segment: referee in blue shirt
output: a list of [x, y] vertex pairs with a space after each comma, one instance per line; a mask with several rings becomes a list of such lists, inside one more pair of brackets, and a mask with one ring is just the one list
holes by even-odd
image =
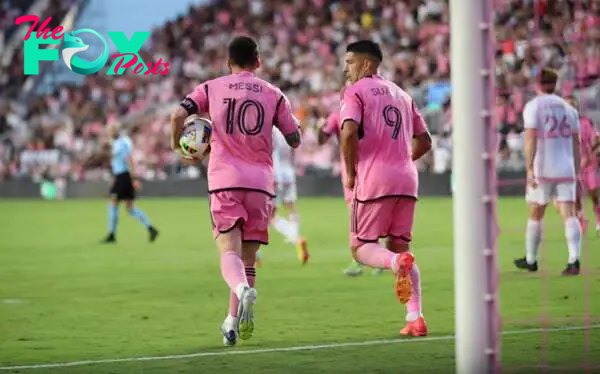
[[135, 172], [133, 157], [133, 146], [132, 141], [128, 136], [122, 135], [117, 127], [113, 125], [108, 130], [112, 141], [111, 160], [111, 167], [114, 180], [113, 184], [110, 190], [110, 203], [108, 213], [109, 219], [108, 223], [109, 233], [103, 243], [116, 243], [116, 229], [119, 217], [118, 208], [121, 201], [125, 202], [129, 215], [140, 221], [148, 230], [150, 242], [154, 242], [159, 234], [158, 230], [152, 226], [146, 215], [139, 209], [135, 207], [134, 203], [136, 196], [136, 191], [139, 187], [139, 182], [134, 178]]

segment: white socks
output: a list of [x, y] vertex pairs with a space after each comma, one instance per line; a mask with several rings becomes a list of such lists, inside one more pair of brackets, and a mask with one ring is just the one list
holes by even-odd
[[568, 250], [569, 254], [568, 261], [571, 264], [578, 260], [579, 260], [581, 249], [581, 227], [579, 222], [576, 217], [569, 217], [565, 222], [565, 235], [567, 242]]
[[537, 221], [529, 219], [527, 223], [526, 236], [526, 259], [527, 263], [531, 265], [537, 261], [537, 257], [542, 236], [542, 221]]

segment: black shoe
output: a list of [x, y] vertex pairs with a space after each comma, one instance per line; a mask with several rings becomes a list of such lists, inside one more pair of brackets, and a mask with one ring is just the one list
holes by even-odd
[[149, 240], [150, 242], [154, 242], [158, 236], [159, 234], [158, 229], [157, 231], [154, 227], [150, 226], [148, 229], [149, 233]]
[[115, 233], [111, 233], [100, 243], [105, 244], [112, 244], [116, 243], [116, 238], [114, 234]]
[[567, 276], [575, 276], [580, 274], [580, 264], [579, 260], [577, 260], [573, 263], [569, 263], [565, 269], [562, 273], [562, 275]]
[[538, 269], [537, 261], [532, 264], [530, 264], [526, 261], [526, 257], [522, 257], [524, 258], [514, 259], [514, 264], [517, 268], [527, 270], [531, 272], [536, 272]]

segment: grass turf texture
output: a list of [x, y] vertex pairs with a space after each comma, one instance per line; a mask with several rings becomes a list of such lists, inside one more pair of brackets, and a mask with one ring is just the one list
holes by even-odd
[[[121, 210], [117, 246], [96, 245], [106, 232], [106, 201], [76, 200], [57, 202], [0, 200], [0, 366], [226, 351], [218, 327], [227, 313], [228, 292], [220, 274], [217, 252], [212, 241], [206, 199], [172, 199], [143, 199], [138, 204], [162, 232], [157, 242], [149, 245], [144, 227]], [[312, 260], [304, 267], [299, 265], [293, 247], [286, 245], [276, 232], [271, 233], [271, 245], [263, 248], [264, 267], [257, 270], [257, 325], [253, 339], [240, 342], [234, 350], [258, 349], [395, 339], [404, 322], [404, 308], [395, 300], [391, 275], [373, 276], [369, 270], [361, 278], [345, 278], [341, 272], [351, 259], [347, 247], [347, 211], [342, 199], [302, 199], [299, 204], [302, 231], [308, 240]], [[453, 324], [454, 318], [452, 227], [452, 203], [450, 199], [423, 198], [419, 203], [414, 232], [414, 251], [421, 270], [425, 313], [433, 340], [303, 351], [269, 352], [244, 355], [197, 357], [173, 360], [107, 363], [73, 367], [14, 370], [7, 372], [69, 373], [214, 373], [223, 370], [244, 370], [259, 373], [387, 373], [410, 372], [429, 373], [454, 372]], [[511, 260], [524, 254], [525, 207], [522, 199], [502, 199], [499, 203], [500, 224], [503, 231], [499, 241], [501, 315], [505, 332], [540, 327], [583, 326], [586, 310], [592, 312], [592, 324], [600, 324], [600, 299], [591, 296], [600, 294], [600, 242], [591, 231], [587, 234], [582, 265], [591, 269], [585, 277], [566, 278], [559, 276], [567, 258], [563, 227], [553, 210], [547, 214], [542, 266], [548, 273], [529, 274], [514, 270]], [[585, 361], [600, 368], [600, 330], [541, 333], [502, 335], [502, 361], [506, 372], [536, 372], [530, 368], [517, 369], [517, 365], [539, 365], [576, 366]], [[551, 319], [544, 325], [541, 321], [545, 314]], [[582, 368], [567, 372], [586, 372]]]

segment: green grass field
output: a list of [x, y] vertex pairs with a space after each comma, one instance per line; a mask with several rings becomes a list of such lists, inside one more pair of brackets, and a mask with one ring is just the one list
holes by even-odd
[[[106, 233], [106, 202], [77, 200], [58, 202], [0, 200], [0, 359], [1, 373], [215, 373], [240, 369], [252, 373], [452, 373], [454, 369], [452, 211], [451, 199], [423, 198], [419, 204], [414, 233], [414, 249], [423, 279], [424, 309], [431, 336], [424, 339], [403, 339], [397, 335], [404, 322], [404, 308], [395, 300], [391, 275], [373, 276], [369, 271], [359, 278], [345, 278], [341, 271], [348, 263], [346, 210], [342, 199], [302, 199], [299, 205], [304, 235], [308, 238], [312, 259], [304, 268], [298, 263], [293, 249], [274, 231], [271, 244], [263, 250], [264, 266], [258, 270], [257, 324], [254, 337], [232, 349], [224, 349], [218, 328], [227, 312], [228, 292], [220, 274], [216, 249], [212, 240], [206, 199], [143, 199], [138, 204], [161, 230], [159, 241], [150, 245], [141, 224], [122, 213], [120, 221], [117, 245], [107, 247], [96, 244]], [[503, 318], [502, 361], [506, 372], [534, 373], [530, 365], [574, 366], [566, 372], [600, 372], [600, 330], [580, 330], [586, 323], [600, 328], [600, 297], [600, 263], [600, 240], [590, 231], [584, 243], [583, 267], [588, 269], [587, 275], [568, 279], [559, 275], [568, 259], [562, 225], [553, 211], [546, 221], [542, 266], [548, 271], [534, 275], [518, 272], [512, 266], [512, 259], [524, 253], [525, 206], [522, 199], [504, 199], [498, 204], [502, 233], [499, 243], [501, 313]], [[106, 359], [110, 361], [77, 366], [9, 369], [13, 366]], [[127, 358], [172, 356], [166, 359], [133, 361]], [[545, 326], [556, 329], [550, 332], [527, 331]], [[585, 371], [580, 367], [584, 362], [596, 368]], [[284, 350], [278, 348], [302, 346], [309, 348]]]

